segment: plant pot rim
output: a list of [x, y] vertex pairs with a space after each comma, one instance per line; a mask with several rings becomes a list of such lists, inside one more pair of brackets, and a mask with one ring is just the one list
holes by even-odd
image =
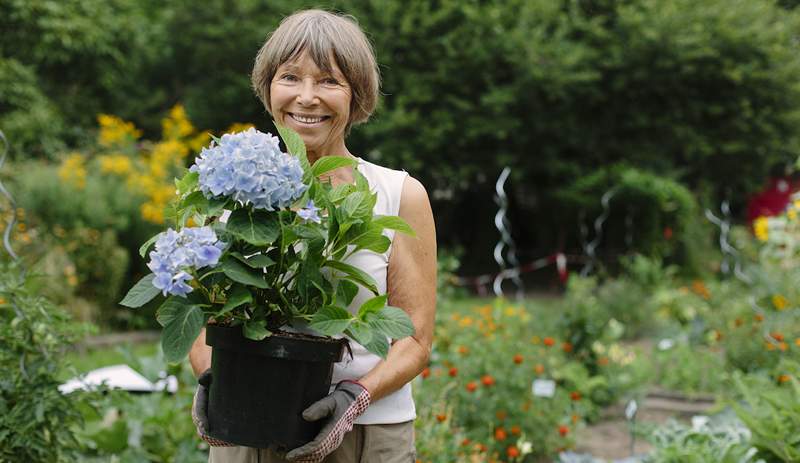
[[244, 337], [241, 326], [234, 326], [206, 325], [206, 344], [214, 348], [228, 349], [243, 353], [293, 360], [315, 362], [340, 362], [347, 340], [344, 338], [335, 338], [315, 336], [302, 333], [296, 333], [281, 331], [276, 331], [270, 336], [260, 341], [252, 340]]

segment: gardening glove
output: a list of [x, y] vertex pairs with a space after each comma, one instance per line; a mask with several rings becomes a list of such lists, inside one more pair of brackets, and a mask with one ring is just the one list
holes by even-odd
[[321, 430], [314, 440], [289, 452], [286, 456], [287, 460], [295, 462], [312, 463], [317, 463], [340, 446], [346, 433], [352, 430], [354, 420], [366, 410], [370, 403], [370, 394], [362, 385], [355, 381], [345, 381], [339, 383], [332, 393], [308, 407], [301, 416], [307, 421], [316, 421], [328, 417]]
[[211, 369], [206, 369], [198, 378], [198, 386], [195, 393], [192, 405], [192, 419], [196, 427], [198, 435], [211, 446], [234, 446], [234, 445], [211, 437], [207, 434], [208, 424], [207, 414], [208, 402], [208, 392], [212, 379]]

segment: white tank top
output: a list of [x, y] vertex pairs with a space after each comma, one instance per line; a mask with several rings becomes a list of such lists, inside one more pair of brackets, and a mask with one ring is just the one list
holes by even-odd
[[[358, 171], [365, 176], [372, 192], [377, 193], [377, 200], [373, 214], [386, 215], [398, 215], [403, 185], [408, 174], [403, 171], [388, 169], [358, 158]], [[354, 423], [359, 424], [389, 424], [405, 422], [416, 418], [414, 402], [412, 397], [411, 384], [407, 383], [398, 390], [372, 403], [368, 408]], [[349, 338], [353, 357], [346, 351], [342, 361], [334, 364], [332, 388], [340, 381], [347, 379], [357, 380], [364, 376], [381, 361], [380, 357], [367, 351], [363, 346]], [[392, 246], [385, 252], [380, 254], [367, 250], [360, 250], [348, 258], [347, 262], [370, 274], [375, 280], [380, 294], [385, 294], [387, 289], [387, 269]], [[350, 312], [355, 314], [362, 303], [374, 295], [360, 286], [359, 290], [348, 308]], [[385, 230], [384, 233], [391, 241], [394, 236], [394, 230]]]

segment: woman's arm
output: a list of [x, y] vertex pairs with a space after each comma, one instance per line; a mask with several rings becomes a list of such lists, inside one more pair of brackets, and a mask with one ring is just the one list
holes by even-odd
[[403, 186], [399, 214], [414, 230], [417, 236], [413, 238], [401, 233], [395, 233], [387, 273], [387, 291], [389, 295], [389, 305], [401, 308], [409, 314], [415, 328], [415, 335], [394, 342], [386, 358], [359, 381], [368, 390], [373, 402], [397, 390], [420, 373], [428, 363], [432, 346], [436, 303], [436, 274], [437, 270], [435, 225], [427, 192], [421, 183], [409, 176]]
[[200, 334], [193, 344], [189, 353], [189, 359], [194, 373], [196, 377], [199, 377], [203, 372], [211, 367], [211, 356], [212, 348], [205, 343], [206, 330], [203, 328]]

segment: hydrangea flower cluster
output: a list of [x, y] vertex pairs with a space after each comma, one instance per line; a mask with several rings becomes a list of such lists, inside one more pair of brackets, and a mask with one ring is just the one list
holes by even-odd
[[184, 296], [193, 290], [187, 283], [194, 277], [186, 272], [187, 268], [199, 269], [207, 266], [216, 266], [226, 245], [219, 240], [211, 227], [187, 227], [178, 232], [170, 228], [159, 235], [155, 243], [155, 250], [150, 252], [150, 261], [147, 266], [156, 274], [152, 285], [161, 290], [164, 297], [168, 294]]
[[207, 198], [222, 196], [230, 197], [244, 205], [250, 204], [257, 209], [273, 210], [290, 206], [294, 201], [304, 193], [307, 187], [302, 181], [303, 171], [298, 159], [280, 151], [278, 138], [251, 128], [245, 131], [233, 134], [224, 134], [220, 140], [203, 149], [190, 170], [199, 173], [199, 187]]

